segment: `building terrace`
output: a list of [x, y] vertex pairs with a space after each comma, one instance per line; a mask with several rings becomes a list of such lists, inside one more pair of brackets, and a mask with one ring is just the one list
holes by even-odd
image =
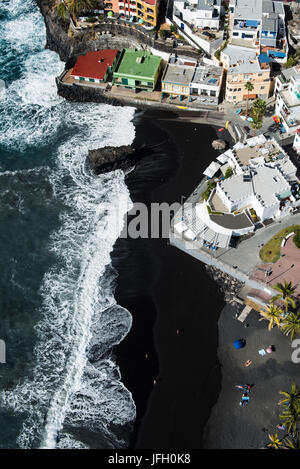
[[[299, 182], [296, 176], [296, 168], [292, 163], [288, 156], [275, 140], [268, 140], [261, 134], [260, 136], [248, 139], [245, 145], [240, 142], [217, 158], [223, 166], [232, 168], [232, 176], [225, 178], [222, 175], [215, 177], [216, 172], [224, 173], [223, 167], [216, 163], [212, 163], [204, 172], [214, 183], [214, 188], [206, 182], [206, 188], [211, 187], [210, 192], [204, 191], [195, 190], [190, 203], [190, 199], [184, 204], [182, 215], [174, 218], [174, 232], [193, 242], [199, 248], [203, 246], [210, 249], [228, 248], [233, 237], [240, 237], [255, 231], [257, 225], [287, 216], [300, 206]], [[199, 194], [197, 200], [194, 194]]]

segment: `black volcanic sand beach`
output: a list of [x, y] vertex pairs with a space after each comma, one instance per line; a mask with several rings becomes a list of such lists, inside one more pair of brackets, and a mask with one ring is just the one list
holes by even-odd
[[[279, 416], [284, 408], [277, 403], [283, 398], [279, 393], [280, 390], [289, 391], [292, 381], [299, 387], [300, 382], [299, 373], [299, 363], [293, 363], [291, 357], [293, 350], [290, 338], [285, 336], [276, 326], [269, 331], [267, 321], [260, 321], [260, 314], [252, 310], [243, 324], [235, 318], [235, 314], [242, 311], [242, 306], [234, 306], [227, 304], [219, 317], [219, 328], [220, 332], [218, 353], [222, 366], [222, 388], [217, 403], [213, 408], [207, 425], [204, 431], [203, 446], [208, 449], [260, 449], [270, 442], [268, 435], [277, 433], [280, 439], [286, 435], [286, 431], [279, 430], [275, 427], [281, 422]], [[243, 407], [239, 405], [243, 392], [234, 385], [248, 384], [253, 385], [249, 394], [250, 399], [248, 405]], [[234, 340], [244, 338], [247, 344], [243, 349], [236, 350], [233, 345]], [[273, 353], [260, 356], [258, 351], [272, 345], [276, 348]], [[249, 358], [252, 362], [248, 368], [244, 364]]]
[[[116, 297], [118, 303], [127, 308], [133, 316], [133, 325], [128, 335], [116, 349], [116, 353], [124, 384], [132, 393], [137, 409], [137, 417], [131, 447], [148, 448], [189, 449], [202, 447], [202, 431], [220, 391], [221, 374], [217, 356], [218, 335], [217, 322], [224, 303], [223, 297], [214, 281], [206, 274], [205, 265], [168, 244], [168, 239], [124, 239], [120, 238], [115, 245], [112, 257], [114, 266], [119, 273]], [[133, 201], [149, 204], [153, 202], [180, 202], [182, 196], [188, 196], [200, 181], [203, 171], [218, 153], [211, 148], [211, 142], [216, 136], [216, 129], [208, 126], [177, 121], [172, 114], [149, 111], [145, 113], [137, 113], [135, 119], [136, 130], [135, 149], [145, 145], [152, 148], [150, 154], [139, 161], [132, 172], [127, 175], [126, 180]], [[224, 131], [220, 136], [228, 140], [228, 134]]]

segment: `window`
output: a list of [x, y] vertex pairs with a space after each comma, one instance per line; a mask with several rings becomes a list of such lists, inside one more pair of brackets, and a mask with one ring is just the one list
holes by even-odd
[[234, 96], [233, 95], [233, 99], [236, 99], [238, 97]]
[[91, 82], [95, 82], [96, 81], [92, 78], [89, 78], [90, 83]]
[[265, 89], [265, 86], [261, 86], [260, 88], [261, 90]]
[[128, 79], [124, 78], [122, 78], [122, 84], [124, 85], [128, 85]]

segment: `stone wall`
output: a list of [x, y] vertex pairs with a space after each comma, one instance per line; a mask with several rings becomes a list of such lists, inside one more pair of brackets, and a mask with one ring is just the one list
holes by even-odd
[[107, 20], [92, 28], [85, 30], [79, 30], [73, 29], [72, 38], [68, 34], [68, 26], [64, 24], [57, 15], [55, 8], [52, 8], [48, 0], [36, 0], [45, 21], [47, 40], [46, 46], [50, 49], [58, 53], [62, 61], [66, 62], [73, 56], [83, 55], [87, 52], [107, 48], [114, 48], [121, 49], [125, 47], [142, 48], [150, 50], [152, 48], [163, 52], [180, 54], [195, 58], [199, 58], [199, 53], [188, 46], [178, 46], [174, 43], [167, 43], [166, 41], [154, 38], [156, 33], [144, 32], [140, 26], [130, 25], [121, 21]]

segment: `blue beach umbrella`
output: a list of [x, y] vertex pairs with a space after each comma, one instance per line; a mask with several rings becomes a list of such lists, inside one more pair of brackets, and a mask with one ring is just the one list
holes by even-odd
[[235, 345], [233, 346], [237, 349], [243, 348], [244, 347], [246, 342], [245, 341], [244, 339], [238, 339], [240, 340], [236, 340], [233, 345]]

